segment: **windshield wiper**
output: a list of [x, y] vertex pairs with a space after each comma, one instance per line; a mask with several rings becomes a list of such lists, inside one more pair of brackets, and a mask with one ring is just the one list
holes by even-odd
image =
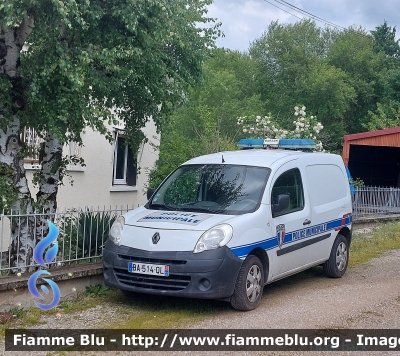
[[191, 212], [209, 213], [219, 214], [220, 213], [225, 213], [225, 210], [223, 209], [212, 209], [208, 208], [192, 207], [181, 207], [179, 210]]
[[150, 208], [152, 208], [160, 210], [170, 210], [175, 211], [180, 210], [179, 208], [171, 206], [164, 204], [150, 204]]
[[183, 206], [172, 206], [165, 204], [152, 204], [150, 205], [150, 209], [162, 210], [181, 211], [193, 212], [208, 213], [218, 214], [222, 213], [225, 214], [225, 209], [215, 209], [204, 207], [194, 207], [193, 205], [197, 203], [188, 203]]

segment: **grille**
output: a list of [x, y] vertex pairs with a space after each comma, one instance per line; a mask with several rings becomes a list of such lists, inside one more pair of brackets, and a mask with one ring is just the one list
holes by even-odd
[[177, 265], [183, 265], [187, 263], [187, 261], [183, 260], [178, 260], [162, 259], [152, 258], [138, 257], [130, 255], [123, 255], [119, 254], [118, 257], [124, 260], [138, 262], [154, 264], [158, 264]]
[[[141, 288], [148, 289], [158, 290], [173, 291], [179, 291], [185, 289], [190, 282], [191, 276], [177, 275], [170, 274], [169, 277], [164, 277], [149, 275], [142, 275], [131, 273], [124, 269], [113, 268], [115, 275], [119, 282], [128, 286]], [[153, 259], [149, 259], [149, 260], [153, 262]], [[143, 259], [147, 261], [148, 259]]]

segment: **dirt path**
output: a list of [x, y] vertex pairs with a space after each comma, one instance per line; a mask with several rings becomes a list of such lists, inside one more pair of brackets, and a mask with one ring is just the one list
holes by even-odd
[[[254, 328], [265, 329], [285, 328], [289, 329], [364, 328], [377, 328], [400, 329], [400, 250], [396, 250], [362, 265], [349, 269], [342, 279], [328, 279], [323, 276], [321, 269], [315, 268], [305, 272], [308, 277], [311, 273], [312, 278], [305, 278], [305, 275], [280, 281], [265, 287], [261, 305], [255, 310], [243, 313], [232, 310], [210, 318], [189, 328], [210, 329], [250, 329]], [[104, 320], [105, 315], [113, 319], [118, 318], [118, 311], [113, 309], [109, 303], [84, 312], [80, 315], [66, 315], [61, 323], [55, 315], [45, 319], [46, 324], [40, 327], [50, 328], [67, 328], [74, 324], [78, 328], [99, 328], [99, 320]], [[247, 355], [267, 354], [272, 355], [294, 355], [293, 353], [275, 352], [253, 352], [249, 353], [227, 352], [219, 352], [218, 355]], [[13, 352], [4, 353], [4, 345], [0, 345], [0, 354], [11, 355], [27, 355], [31, 353]], [[113, 353], [97, 352], [95, 353], [82, 353], [85, 355], [109, 355]], [[148, 352], [143, 352], [142, 355], [159, 355], [162, 353]], [[36, 352], [31, 355], [50, 355], [45, 352]], [[348, 352], [335, 352], [334, 355], [348, 355]], [[369, 352], [368, 355], [382, 355], [382, 352]], [[118, 352], [118, 355], [133, 355], [133, 353]], [[188, 352], [192, 355], [207, 354], [198, 352]], [[399, 352], [391, 352], [390, 355], [400, 355]], [[313, 355], [321, 355], [326, 353], [317, 352]], [[179, 354], [170, 352], [165, 355]], [[307, 354], [295, 352], [296, 355]]]
[[289, 284], [284, 280], [265, 287], [261, 305], [255, 310], [244, 313], [233, 312], [223, 318], [217, 317], [208, 320], [197, 326], [201, 328], [232, 328], [232, 324], [236, 328], [343, 328], [400, 328], [400, 251], [398, 250], [363, 265], [348, 270], [342, 279], [331, 279], [323, 277], [321, 269], [314, 269], [309, 272], [315, 274], [314, 278], [309, 278]]

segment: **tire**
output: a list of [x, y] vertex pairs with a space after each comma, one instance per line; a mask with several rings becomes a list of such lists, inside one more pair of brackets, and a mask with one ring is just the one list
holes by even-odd
[[328, 277], [335, 278], [341, 278], [345, 273], [347, 268], [349, 256], [349, 247], [347, 239], [342, 235], [338, 234], [332, 248], [329, 259], [323, 264], [323, 270], [324, 274]]
[[264, 274], [263, 267], [258, 257], [253, 255], [249, 255], [242, 264], [236, 282], [235, 289], [230, 301], [233, 308], [242, 311], [247, 311], [255, 309], [260, 303], [263, 291], [264, 283]]

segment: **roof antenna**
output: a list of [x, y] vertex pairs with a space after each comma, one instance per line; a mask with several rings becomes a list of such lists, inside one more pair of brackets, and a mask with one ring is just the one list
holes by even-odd
[[225, 162], [223, 155], [222, 156], [222, 163], [226, 163]]

